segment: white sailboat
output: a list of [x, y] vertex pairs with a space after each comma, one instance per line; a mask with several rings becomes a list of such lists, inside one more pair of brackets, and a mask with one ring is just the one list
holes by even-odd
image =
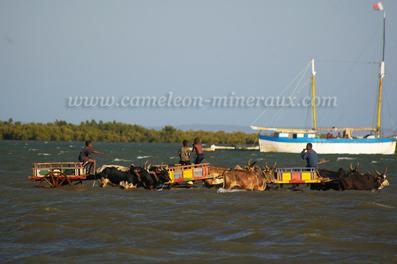
[[[381, 3], [373, 5], [374, 9], [383, 11], [383, 33], [382, 58], [379, 64], [380, 68], [377, 104], [377, 123], [376, 127], [364, 128], [317, 128], [316, 103], [315, 99], [316, 93], [316, 80], [315, 63], [314, 58], [311, 62], [312, 73], [311, 80], [311, 93], [312, 99], [311, 104], [313, 127], [309, 129], [279, 128], [274, 128], [255, 126], [251, 126], [252, 129], [264, 132], [259, 135], [259, 147], [261, 152], [273, 152], [300, 153], [307, 143], [312, 143], [314, 148], [318, 153], [323, 154], [394, 154], [396, 147], [396, 138], [392, 137], [384, 137], [382, 133], [381, 126], [382, 94], [385, 71], [384, 55], [385, 53], [385, 36], [386, 14]], [[340, 137], [321, 137], [327, 131], [337, 132], [344, 135]], [[364, 137], [359, 137], [352, 135], [356, 131], [367, 131], [368, 135]]]

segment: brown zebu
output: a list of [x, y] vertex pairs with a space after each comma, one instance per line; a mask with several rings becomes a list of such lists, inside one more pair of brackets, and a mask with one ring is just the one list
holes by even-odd
[[255, 190], [262, 191], [266, 190], [266, 181], [262, 173], [263, 172], [258, 173], [253, 171], [241, 170], [237, 170], [234, 169], [226, 171], [223, 175], [223, 181], [224, 179], [223, 188], [229, 190], [234, 189], [241, 189], [253, 191]]
[[249, 159], [247, 166], [242, 167], [238, 165], [233, 169], [225, 171], [223, 177], [224, 181], [223, 188], [228, 190], [233, 189], [241, 189], [255, 191], [253, 190], [264, 191], [266, 188], [268, 183], [271, 183], [274, 178], [274, 171], [277, 165], [275, 162], [271, 168], [266, 164], [263, 169], [255, 165], [256, 162], [252, 162]]
[[204, 185], [207, 187], [211, 187], [215, 186], [218, 187], [222, 185], [223, 183], [223, 176], [224, 172], [228, 170], [228, 169], [220, 167], [209, 166], [208, 169], [208, 174], [209, 178], [204, 181]]

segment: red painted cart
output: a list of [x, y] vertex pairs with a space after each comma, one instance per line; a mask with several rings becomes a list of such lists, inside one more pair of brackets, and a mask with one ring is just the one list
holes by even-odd
[[81, 182], [88, 179], [86, 178], [95, 174], [95, 168], [96, 164], [94, 162], [89, 166], [85, 166], [80, 162], [50, 162], [46, 163], [34, 163], [32, 169], [32, 176], [27, 177], [33, 181], [39, 182], [39, 185], [45, 184], [51, 188], [55, 188], [60, 187], [66, 185], [70, 185], [74, 182], [83, 183]]

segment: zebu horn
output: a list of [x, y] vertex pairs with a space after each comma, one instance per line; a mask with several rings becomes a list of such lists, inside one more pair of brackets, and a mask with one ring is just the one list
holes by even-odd
[[270, 169], [266, 161], [264, 168], [266, 169], [264, 170], [269, 170]]
[[149, 163], [149, 161], [145, 161], [145, 164], [143, 168], [148, 171], [148, 169], [149, 171], [151, 166], [152, 168], [152, 164]]
[[144, 165], [144, 169], [147, 170], [147, 165], [148, 161], [145, 161]]
[[350, 171], [353, 171], [353, 166], [351, 162], [349, 167]]
[[386, 166], [384, 173], [382, 174], [385, 176], [386, 176], [388, 169]]
[[243, 168], [238, 164], [236, 165], [235, 165], [234, 169], [237, 170], [243, 170]]

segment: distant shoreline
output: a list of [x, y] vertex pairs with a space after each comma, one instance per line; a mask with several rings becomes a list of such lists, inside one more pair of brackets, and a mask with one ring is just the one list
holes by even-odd
[[134, 124], [129, 124], [115, 121], [111, 122], [96, 121], [94, 120], [82, 122], [79, 124], [74, 124], [63, 121], [58, 121], [47, 123], [27, 123], [15, 122], [11, 119], [7, 121], [0, 121], [0, 140], [15, 140], [38, 141], [78, 141], [91, 140], [99, 142], [120, 142], [143, 143], [180, 143], [185, 139], [192, 142], [195, 137], [199, 137], [203, 143], [214, 144], [242, 144], [249, 145], [256, 144], [258, 140], [257, 134], [253, 133], [239, 132], [226, 132], [222, 130], [215, 131], [201, 130], [184, 130], [176, 128], [172, 126], [165, 126], [160, 129], [148, 128]]

